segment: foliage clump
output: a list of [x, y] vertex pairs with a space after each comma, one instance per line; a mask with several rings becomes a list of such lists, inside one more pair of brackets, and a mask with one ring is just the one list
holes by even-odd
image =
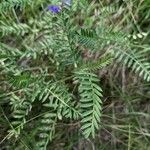
[[[79, 137], [90, 138], [95, 138], [97, 131], [102, 128], [103, 124], [101, 120], [103, 114], [102, 110], [105, 100], [105, 84], [100, 80], [104, 75], [99, 76], [98, 73], [113, 68], [119, 69], [120, 67], [125, 68], [137, 75], [144, 82], [150, 82], [150, 65], [149, 58], [150, 50], [147, 44], [143, 43], [142, 46], [137, 44], [137, 39], [146, 38], [146, 34], [142, 32], [133, 35], [131, 32], [125, 32], [120, 26], [116, 27], [113, 14], [118, 11], [118, 7], [114, 7], [114, 5], [104, 6], [108, 4], [97, 2], [90, 3], [84, 0], [71, 2], [71, 5], [66, 5], [56, 1], [51, 2], [43, 1], [19, 0], [9, 0], [0, 2], [0, 39], [1, 37], [0, 46], [0, 97], [1, 99], [0, 104], [3, 115], [7, 122], [8, 126], [6, 138], [10, 139], [15, 137], [15, 141], [14, 148], [24, 149], [28, 148], [43, 149], [47, 149], [54, 139], [58, 139], [60, 132], [59, 123], [69, 124], [77, 124]], [[10, 114], [4, 114], [7, 109]], [[123, 4], [120, 8], [125, 9]], [[12, 146], [8, 144], [9, 150]], [[6, 140], [4, 138], [1, 143]], [[106, 18], [107, 15], [111, 18]]]

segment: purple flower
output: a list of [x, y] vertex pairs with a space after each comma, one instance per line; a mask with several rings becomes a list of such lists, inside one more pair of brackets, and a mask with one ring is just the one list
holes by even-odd
[[49, 5], [48, 8], [48, 10], [52, 12], [53, 13], [59, 13], [61, 10], [60, 6], [54, 5]]

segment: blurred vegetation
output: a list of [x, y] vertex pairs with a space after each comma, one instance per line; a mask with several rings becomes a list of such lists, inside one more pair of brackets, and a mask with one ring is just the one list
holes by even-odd
[[[73, 0], [70, 6], [59, 0], [0, 0], [0, 150], [28, 150], [32, 149], [37, 150], [102, 150], [150, 150], [150, 29], [150, 0]], [[62, 11], [56, 14], [47, 8], [51, 5], [58, 6]]]

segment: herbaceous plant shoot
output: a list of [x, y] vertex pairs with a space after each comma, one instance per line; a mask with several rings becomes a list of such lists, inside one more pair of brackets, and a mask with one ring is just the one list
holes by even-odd
[[150, 150], [150, 0], [0, 0], [0, 150]]

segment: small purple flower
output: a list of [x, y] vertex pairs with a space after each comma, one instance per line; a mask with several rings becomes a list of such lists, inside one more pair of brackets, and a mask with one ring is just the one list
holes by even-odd
[[52, 12], [53, 13], [59, 13], [61, 10], [60, 6], [54, 5], [49, 5], [48, 8], [48, 10]]

